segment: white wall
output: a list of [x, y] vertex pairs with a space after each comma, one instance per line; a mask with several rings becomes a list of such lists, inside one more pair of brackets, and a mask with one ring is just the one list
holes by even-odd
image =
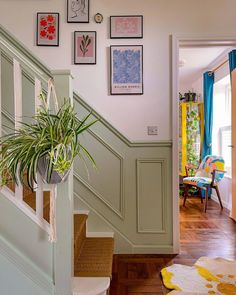
[[[235, 12], [236, 6], [235, 0], [180, 0], [176, 1], [170, 0], [90, 0], [91, 6], [91, 13], [90, 24], [66, 24], [66, 0], [0, 0], [0, 20], [3, 25], [52, 69], [70, 68], [75, 75], [74, 87], [89, 103], [120, 131], [132, 140], [167, 140], [171, 139], [170, 120], [171, 113], [170, 64], [171, 34], [177, 34], [223, 36], [236, 34], [235, 28], [236, 24]], [[108, 85], [109, 54], [108, 49], [111, 44], [144, 44], [144, 96], [109, 96]], [[144, 38], [140, 40], [109, 40], [108, 16], [120, 14], [144, 14]], [[76, 30], [97, 30], [98, 36], [97, 65], [72, 65], [72, 33]], [[60, 36], [60, 47], [35, 47], [35, 30], [36, 12], [59, 12], [61, 17]], [[147, 136], [147, 125], [157, 125], [159, 129], [158, 136]], [[104, 22], [100, 24], [95, 24], [91, 17], [98, 12], [104, 14]]]

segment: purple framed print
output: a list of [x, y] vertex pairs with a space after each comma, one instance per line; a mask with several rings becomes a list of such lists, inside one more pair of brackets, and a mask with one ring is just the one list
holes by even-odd
[[89, 0], [67, 0], [67, 22], [70, 23], [89, 23]]
[[143, 16], [139, 15], [134, 15], [130, 16], [110, 16], [110, 38], [112, 39], [139, 38], [143, 38]]
[[143, 94], [143, 45], [118, 45], [116, 46], [110, 46], [110, 91], [111, 95], [134, 95]]
[[48, 13], [42, 12], [44, 13], [37, 13], [37, 27], [36, 42], [37, 46], [59, 46], [59, 13]]
[[75, 31], [74, 34], [74, 64], [96, 64], [96, 31]]

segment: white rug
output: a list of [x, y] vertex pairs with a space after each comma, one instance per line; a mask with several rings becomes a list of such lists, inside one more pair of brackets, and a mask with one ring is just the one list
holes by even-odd
[[168, 293], [172, 295], [183, 294], [190, 295], [213, 294], [236, 295], [236, 260], [229, 260], [221, 258], [215, 258], [201, 257], [192, 267], [184, 265], [179, 264], [175, 264], [163, 269], [162, 269], [161, 273], [163, 278], [164, 285], [169, 289], [174, 290]]

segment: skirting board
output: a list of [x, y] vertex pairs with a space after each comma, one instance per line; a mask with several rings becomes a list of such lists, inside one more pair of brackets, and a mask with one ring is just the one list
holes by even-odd
[[[228, 203], [223, 200], [222, 199], [222, 203], [223, 207], [229, 210], [231, 210], [232, 209], [229, 203]], [[211, 198], [212, 200], [218, 203], [219, 203], [218, 198], [214, 193], [212, 193]]]
[[42, 289], [45, 291], [45, 294], [54, 294], [54, 286], [52, 280], [41, 270], [31, 261], [16, 249], [5, 239], [1, 236], [0, 237], [0, 255], [2, 255], [18, 268], [25, 276], [31, 280]]

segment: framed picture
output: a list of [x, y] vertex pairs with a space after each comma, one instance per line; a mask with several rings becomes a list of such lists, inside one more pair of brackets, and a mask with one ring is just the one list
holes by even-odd
[[132, 45], [128, 46], [124, 45], [119, 45], [117, 46], [110, 46], [110, 57], [111, 59], [110, 64], [111, 68], [110, 73], [110, 91], [112, 95], [132, 95], [143, 94], [143, 45]]
[[74, 34], [74, 64], [96, 64], [96, 31], [75, 31]]
[[36, 40], [37, 46], [59, 46], [59, 13], [46, 13], [42, 12], [44, 13], [37, 13], [37, 31]]
[[70, 23], [89, 23], [89, 0], [67, 0], [67, 22]]
[[114, 39], [127, 38], [143, 38], [143, 16], [137, 15], [138, 16], [133, 15], [135, 16], [110, 16], [110, 38]]

